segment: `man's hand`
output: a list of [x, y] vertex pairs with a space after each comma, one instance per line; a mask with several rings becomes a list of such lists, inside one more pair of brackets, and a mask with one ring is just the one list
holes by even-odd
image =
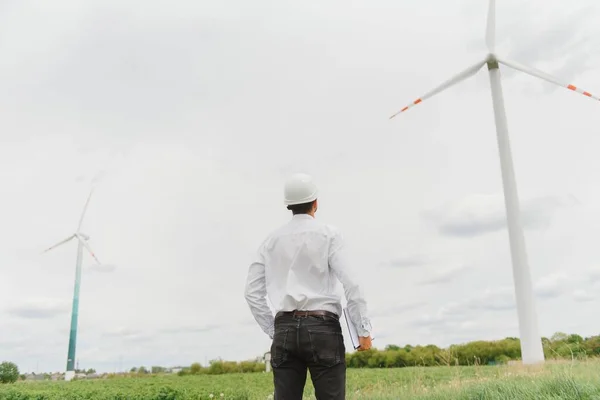
[[356, 350], [360, 351], [363, 351], [371, 349], [372, 345], [372, 340], [370, 336], [366, 337], [359, 337], [359, 348]]

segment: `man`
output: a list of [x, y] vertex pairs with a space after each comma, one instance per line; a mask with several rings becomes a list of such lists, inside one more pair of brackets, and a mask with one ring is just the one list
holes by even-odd
[[[349, 271], [350, 265], [341, 235], [336, 229], [316, 220], [318, 190], [311, 177], [305, 174], [294, 174], [286, 182], [284, 188], [284, 202], [294, 215], [290, 221], [272, 233], [260, 246], [255, 260], [249, 268], [246, 285], [245, 296], [254, 317], [262, 329], [272, 339], [271, 362], [274, 376], [275, 400], [302, 400], [308, 369], [315, 389], [316, 398], [320, 400], [332, 400], [345, 399], [346, 371], [345, 350], [340, 321], [342, 309], [340, 296], [335, 293], [339, 280], [343, 286], [350, 318], [358, 330], [361, 351], [371, 349], [371, 325], [367, 315], [366, 302], [359, 287], [358, 276]], [[267, 295], [276, 312], [275, 318], [267, 303]]]

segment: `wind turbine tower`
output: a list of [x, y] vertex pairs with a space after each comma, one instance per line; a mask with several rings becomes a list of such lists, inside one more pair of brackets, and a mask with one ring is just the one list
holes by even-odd
[[75, 375], [75, 363], [77, 335], [79, 304], [79, 299], [81, 280], [83, 248], [87, 250], [100, 266], [101, 264], [88, 243], [89, 236], [81, 232], [82, 223], [93, 192], [93, 187], [87, 199], [82, 212], [77, 229], [75, 233], [44, 251], [45, 253], [68, 242], [73, 239], [77, 239], [77, 245], [76, 264], [74, 290], [72, 305], [70, 331], [65, 379], [68, 381], [72, 380]]
[[487, 65], [489, 75], [503, 186], [515, 292], [519, 325], [522, 360], [523, 364], [535, 364], [544, 362], [544, 355], [538, 325], [538, 319], [534, 299], [531, 277], [521, 219], [517, 187], [508, 132], [508, 127], [501, 82], [500, 65], [509, 67], [532, 76], [581, 94], [592, 99], [600, 101], [600, 98], [572, 84], [566, 84], [548, 74], [507, 59], [498, 57], [495, 52], [495, 27], [496, 23], [495, 8], [496, 0], [490, 0], [489, 4], [487, 24], [486, 41], [489, 53], [485, 58], [461, 72], [405, 107], [389, 118], [393, 118], [406, 110], [476, 74], [483, 66]]

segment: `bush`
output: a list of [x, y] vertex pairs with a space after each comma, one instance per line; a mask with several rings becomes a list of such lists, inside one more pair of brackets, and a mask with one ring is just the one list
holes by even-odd
[[0, 364], [0, 383], [4, 384], [8, 383], [12, 383], [16, 382], [19, 378], [19, 369], [15, 363], [5, 361]]
[[202, 366], [198, 363], [193, 363], [190, 368], [190, 373], [193, 374], [198, 374], [201, 372], [202, 368]]
[[211, 360], [209, 367], [203, 367], [198, 363], [193, 363], [190, 367], [182, 369], [178, 374], [179, 376], [192, 375], [219, 375], [233, 373], [250, 373], [263, 372], [265, 369], [265, 364], [255, 360], [243, 361], [241, 362], [225, 361], [218, 359], [216, 360]]

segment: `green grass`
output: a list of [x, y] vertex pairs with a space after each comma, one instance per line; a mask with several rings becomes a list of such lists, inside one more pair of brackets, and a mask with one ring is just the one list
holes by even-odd
[[[580, 361], [572, 363], [547, 363], [544, 367], [526, 368], [520, 366], [452, 367], [405, 368], [399, 369], [348, 369], [347, 399], [360, 399], [379, 400], [388, 399], [433, 400], [463, 399], [494, 400], [514, 399], [525, 400], [551, 399], [562, 400], [579, 399], [600, 400], [600, 361]], [[22, 382], [11, 385], [0, 385], [0, 400], [85, 400], [89, 399], [106, 400], [174, 400], [209, 399], [212, 393], [215, 399], [220, 399], [222, 392], [225, 399], [267, 399], [272, 392], [272, 375], [264, 373], [234, 374], [213, 376], [205, 375], [180, 377], [176, 376], [160, 376], [119, 378], [91, 381], [57, 382]], [[313, 389], [309, 376], [305, 392], [305, 398], [314, 399]]]

